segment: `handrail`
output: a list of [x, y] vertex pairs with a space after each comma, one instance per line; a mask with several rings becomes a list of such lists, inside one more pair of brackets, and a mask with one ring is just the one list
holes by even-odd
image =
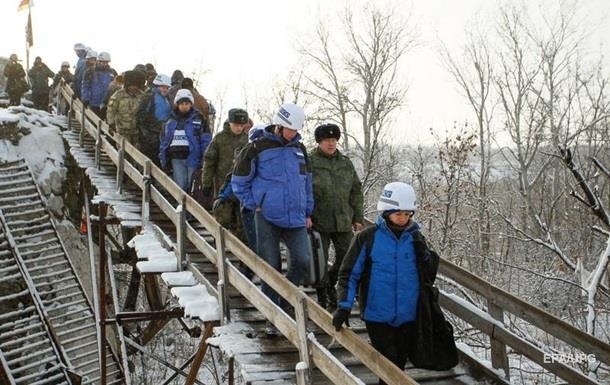
[[[461, 285], [486, 297], [491, 305], [499, 307], [500, 315], [506, 310], [564, 341], [588, 353], [594, 353], [599, 361], [610, 365], [610, 351], [608, 344], [575, 328], [554, 316], [500, 289], [441, 257], [440, 272]], [[363, 362], [370, 370], [389, 383], [415, 384], [413, 380], [380, 355], [367, 343], [350, 330], [334, 331], [329, 314], [311, 299], [306, 298], [308, 317], [325, 332], [335, 337], [337, 341]], [[231, 233], [225, 232], [224, 239], [225, 248], [236, 256], [292, 305], [297, 307], [300, 290], [269, 266]], [[299, 346], [299, 341], [295, 340], [296, 329], [291, 324], [295, 322], [274, 305], [265, 302], [265, 297], [247, 285], [248, 280], [240, 274], [231, 263], [227, 262], [226, 272], [229, 282], [247, 298], [255, 301], [259, 309], [295, 346]], [[219, 226], [215, 219], [191, 197], [187, 195], [158, 167], [153, 164], [150, 168], [150, 177], [166, 190], [169, 195], [210, 232], [218, 244]], [[102, 123], [100, 129], [89, 121], [91, 113], [88, 109], [82, 114], [82, 103], [76, 100], [71, 103], [75, 109], [74, 114], [78, 117], [86, 117], [83, 129], [96, 140], [100, 140], [102, 150], [106, 152], [116, 165], [118, 161], [117, 151], [112, 142], [117, 143], [118, 135], [112, 135], [106, 123]], [[529, 342], [519, 337], [499, 338], [481, 324], [484, 333], [522, 352], [535, 362], [562, 378], [574, 369], [564, 364], [544, 365], [537, 355], [528, 355], [524, 348]], [[217, 265], [217, 250], [202, 238], [191, 226], [186, 224], [186, 236], [205, 257]], [[172, 221], [177, 227], [179, 218], [171, 214], [174, 208], [152, 184], [150, 197]], [[135, 164], [142, 168], [148, 159], [130, 143], [125, 142], [124, 150]], [[125, 161], [128, 176], [143, 190], [145, 183], [142, 175], [133, 164]], [[472, 315], [463, 304], [458, 303], [451, 306], [450, 311], [470, 323]], [[329, 366], [314, 349], [312, 356], [319, 369]], [[68, 100], [72, 99], [72, 90], [62, 85], [59, 93]], [[339, 372], [324, 373], [339, 381]], [[443, 303], [449, 303], [444, 295]], [[187, 264], [187, 269], [195, 270]], [[101, 139], [97, 137], [99, 131]]]
[[551, 314], [505, 291], [449, 261], [441, 258], [439, 270], [442, 274], [463, 286], [485, 297], [490, 303], [494, 304], [539, 328], [559, 339], [589, 354], [595, 354], [597, 360], [610, 366], [610, 346], [597, 338], [576, 328]]

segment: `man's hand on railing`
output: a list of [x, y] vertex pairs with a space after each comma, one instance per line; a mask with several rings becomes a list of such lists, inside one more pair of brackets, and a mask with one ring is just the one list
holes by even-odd
[[342, 327], [344, 323], [347, 327], [351, 326], [349, 324], [350, 309], [341, 308], [337, 308], [334, 313], [333, 316], [332, 322], [334, 327], [336, 331], [340, 331]]
[[83, 108], [85, 109], [89, 107], [89, 102], [87, 101], [83, 101]]

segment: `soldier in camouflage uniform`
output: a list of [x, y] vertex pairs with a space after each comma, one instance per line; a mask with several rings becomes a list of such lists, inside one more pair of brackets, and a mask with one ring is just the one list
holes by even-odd
[[112, 95], [109, 101], [107, 112], [107, 121], [111, 129], [116, 131], [134, 146], [138, 146], [138, 131], [136, 125], [136, 113], [144, 95], [145, 74], [138, 71], [126, 71], [124, 75], [124, 87]]
[[312, 215], [313, 229], [320, 232], [327, 262], [329, 258], [329, 248], [331, 240], [335, 250], [335, 256], [328, 271], [326, 288], [317, 288], [318, 300], [320, 305], [332, 311], [336, 308], [336, 285], [339, 268], [353, 236], [353, 231], [361, 231], [363, 222], [363, 197], [361, 183], [353, 165], [349, 158], [338, 151], [337, 144], [341, 134], [339, 127], [333, 124], [325, 124], [315, 128], [315, 139], [318, 145], [309, 155], [312, 167], [313, 180], [314, 208]]
[[248, 136], [246, 126], [249, 120], [247, 111], [237, 108], [229, 110], [227, 123], [225, 122], [223, 130], [214, 137], [204, 155], [202, 185], [204, 195], [216, 197], [225, 181], [227, 174], [230, 173], [233, 166], [233, 161], [237, 150], [245, 146], [248, 142]]

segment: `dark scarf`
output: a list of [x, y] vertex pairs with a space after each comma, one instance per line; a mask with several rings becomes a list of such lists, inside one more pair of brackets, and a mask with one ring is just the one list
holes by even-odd
[[404, 226], [400, 226], [392, 222], [389, 217], [393, 212], [392, 210], [384, 211], [382, 215], [389, 229], [395, 234], [397, 238], [401, 238], [400, 237], [403, 232], [411, 223], [411, 221], [407, 222]]

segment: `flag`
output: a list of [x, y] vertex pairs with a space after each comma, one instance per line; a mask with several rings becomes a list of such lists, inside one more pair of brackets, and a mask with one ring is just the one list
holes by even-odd
[[[31, 47], [33, 44], [33, 33], [32, 29], [31, 12], [29, 12], [28, 17], [28, 19], [26, 27], [26, 41], [28, 45], [28, 47]], [[23, 1], [28, 1], [26, 0], [25, 0]]]
[[20, 0], [20, 2], [18, 6], [18, 12], [29, 8], [33, 6], [33, 0]]

